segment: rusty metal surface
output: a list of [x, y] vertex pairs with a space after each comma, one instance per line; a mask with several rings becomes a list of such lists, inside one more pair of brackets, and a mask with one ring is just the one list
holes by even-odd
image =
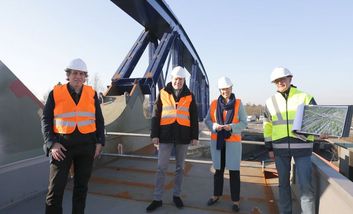
[[[119, 158], [106, 157], [96, 168], [90, 181], [89, 194], [92, 195], [110, 198], [114, 200], [129, 200], [142, 209], [139, 212], [144, 212], [146, 207], [152, 199], [156, 169], [156, 160], [151, 159], [119, 157]], [[210, 164], [185, 162], [185, 173], [182, 196], [186, 207], [179, 213], [211, 213], [215, 212], [226, 213], [231, 212], [231, 205], [228, 176], [226, 172], [224, 187], [224, 195], [220, 202], [210, 207], [206, 206], [207, 199], [211, 196], [213, 191], [212, 187], [213, 181], [212, 167]], [[259, 163], [244, 162], [241, 168], [241, 208], [240, 213], [278, 213], [276, 203], [272, 191], [272, 187], [277, 183], [271, 183], [270, 179], [276, 179], [276, 176], [265, 178], [264, 174]], [[171, 160], [168, 172], [166, 174], [165, 192], [163, 196], [164, 206], [158, 209], [160, 213], [169, 213], [176, 209], [171, 201], [174, 181], [174, 162]], [[68, 192], [73, 188], [71, 182], [68, 186]]]
[[[151, 201], [153, 192], [157, 161], [153, 159], [130, 157], [115, 157], [105, 156], [96, 163], [89, 185], [89, 193], [87, 199], [86, 214], [107, 213], [145, 213], [145, 209]], [[210, 163], [194, 161], [185, 163], [185, 175], [184, 179], [182, 197], [184, 201], [185, 207], [179, 211], [172, 202], [172, 195], [175, 164], [171, 161], [166, 175], [165, 192], [163, 196], [163, 206], [154, 213], [232, 213], [231, 209], [232, 203], [230, 197], [228, 173], [225, 173], [224, 194], [218, 203], [212, 206], [207, 206], [206, 203], [213, 191], [213, 169]], [[272, 214], [278, 213], [274, 192], [277, 188], [277, 179], [276, 172], [273, 166], [268, 165], [263, 169], [260, 162], [243, 161], [241, 168], [241, 188], [240, 213], [265, 213]], [[0, 211], [0, 213], [14, 214], [15, 213], [41, 213], [44, 209], [45, 192], [37, 196]], [[70, 180], [67, 186], [63, 203], [64, 213], [70, 213], [72, 192], [72, 180]]]

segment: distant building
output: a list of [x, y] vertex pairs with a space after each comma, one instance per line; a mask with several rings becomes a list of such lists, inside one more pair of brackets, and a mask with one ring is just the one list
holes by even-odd
[[249, 122], [253, 122], [257, 120], [255, 119], [257, 119], [255, 115], [248, 115], [247, 118], [248, 123]]

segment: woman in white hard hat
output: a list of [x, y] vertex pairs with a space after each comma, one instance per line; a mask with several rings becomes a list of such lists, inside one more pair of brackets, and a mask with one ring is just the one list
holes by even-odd
[[92, 87], [84, 85], [87, 77], [87, 67], [84, 61], [78, 58], [71, 61], [65, 70], [68, 83], [64, 84], [56, 85], [49, 95], [43, 111], [42, 124], [42, 130], [45, 142], [44, 147], [46, 155], [50, 157], [50, 166], [48, 192], [47, 191], [45, 213], [63, 213], [62, 204], [64, 190], [66, 185], [71, 164], [73, 163], [75, 175], [74, 176], [74, 184], [72, 198], [72, 213], [84, 213], [89, 179], [92, 171], [94, 158], [98, 157], [105, 142], [104, 127], [104, 119], [101, 110], [97, 94]]
[[213, 165], [215, 169], [214, 180], [214, 192], [212, 197], [208, 200], [207, 205], [210, 206], [214, 204], [219, 200], [223, 193], [224, 171], [226, 167], [229, 170], [230, 178], [230, 186], [231, 198], [233, 202], [232, 209], [235, 213], [239, 211], [240, 189], [240, 165], [242, 152], [241, 137], [241, 131], [247, 127], [247, 115], [240, 99], [236, 98], [234, 93], [232, 93], [232, 87], [233, 85], [230, 79], [226, 77], [222, 77], [218, 79], [218, 87], [220, 91], [220, 96], [211, 103], [210, 109], [205, 119], [205, 124], [211, 131], [211, 141], [210, 143]]

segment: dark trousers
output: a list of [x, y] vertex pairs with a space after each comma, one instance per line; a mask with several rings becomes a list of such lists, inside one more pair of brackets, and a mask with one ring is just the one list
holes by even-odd
[[83, 214], [84, 210], [88, 187], [88, 182], [91, 175], [93, 164], [95, 149], [95, 144], [86, 144], [82, 145], [78, 145], [66, 147], [67, 151], [64, 152], [65, 156], [64, 160], [59, 161], [55, 160], [51, 157], [51, 162], [50, 167], [48, 192], [46, 198], [46, 207], [45, 214], [63, 214], [62, 203], [65, 187], [67, 183], [68, 176], [71, 164], [73, 163], [74, 167], [74, 184], [72, 202], [72, 214]]
[[[225, 167], [225, 160], [226, 152], [225, 145], [221, 150], [221, 168], [215, 172], [214, 177], [214, 196], [222, 196], [223, 194], [224, 173]], [[240, 199], [240, 174], [239, 170], [229, 170], [230, 178], [230, 187], [231, 197], [232, 201], [239, 201]]]

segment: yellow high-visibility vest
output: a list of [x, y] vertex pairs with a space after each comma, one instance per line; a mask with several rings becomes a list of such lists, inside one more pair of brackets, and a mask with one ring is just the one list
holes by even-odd
[[[286, 100], [281, 93], [277, 93], [271, 97], [266, 101], [266, 106], [269, 111], [271, 115], [271, 121], [265, 119], [263, 123], [264, 131], [264, 137], [266, 142], [275, 141], [287, 137], [299, 138], [296, 134], [292, 132], [293, 122], [295, 118], [297, 109], [299, 105], [303, 104], [308, 105], [313, 97], [299, 90], [294, 87], [292, 87], [288, 96], [287, 101]], [[315, 137], [311, 136], [307, 136], [309, 141], [313, 141]], [[302, 144], [303, 148], [306, 146]], [[274, 148], [276, 147], [274, 144]]]

